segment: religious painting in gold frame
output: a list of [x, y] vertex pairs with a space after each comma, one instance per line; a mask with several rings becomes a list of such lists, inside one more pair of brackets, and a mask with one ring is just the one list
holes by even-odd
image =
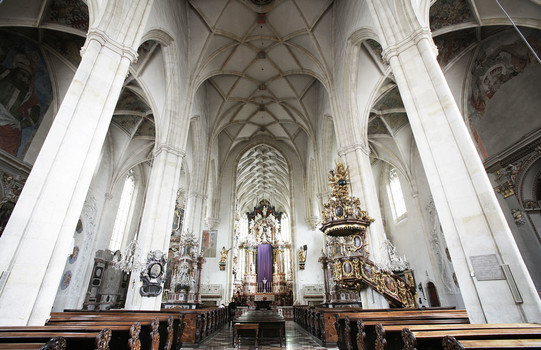
[[354, 251], [357, 251], [362, 249], [364, 245], [363, 238], [361, 235], [353, 235], [352, 238], [352, 246]]
[[348, 259], [344, 261], [342, 267], [342, 273], [344, 277], [353, 277], [354, 273], [354, 271], [352, 262]]

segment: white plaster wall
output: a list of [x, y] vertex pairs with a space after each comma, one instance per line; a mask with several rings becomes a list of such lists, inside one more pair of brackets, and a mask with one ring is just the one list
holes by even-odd
[[383, 75], [380, 69], [367, 51], [364, 44], [359, 52], [358, 79], [356, 89], [356, 100], [358, 117], [362, 120], [368, 120], [370, 109], [377, 97], [377, 89], [382, 79]]
[[[394, 155], [400, 158], [392, 159], [393, 167], [398, 166], [398, 172], [407, 210], [407, 216], [397, 222], [393, 217], [387, 190], [388, 167], [384, 161], [377, 161], [372, 169], [377, 187], [386, 235], [396, 248], [399, 257], [405, 256], [414, 272], [417, 286], [420, 282], [425, 287], [428, 282], [434, 283], [438, 291], [439, 298], [442, 305], [464, 307], [457, 288], [453, 285], [451, 273], [439, 267], [441, 259], [445, 258], [433, 243], [432, 230], [432, 222], [428, 216], [427, 206], [431, 199], [431, 194], [417, 150], [411, 139], [411, 129], [405, 125], [394, 138], [398, 145], [393, 145], [389, 139], [385, 145], [390, 149], [394, 149]], [[421, 299], [420, 306], [429, 306], [428, 295], [425, 289], [423, 294], [418, 288], [418, 295]]]
[[[373, 32], [373, 22], [370, 11], [365, 1], [351, 0], [347, 1], [339, 1], [335, 3], [335, 11], [334, 15], [335, 21], [334, 34], [334, 48], [335, 52], [334, 57], [334, 86], [336, 89], [336, 94], [340, 99], [340, 103], [344, 104], [349, 92], [344, 90], [344, 81], [350, 77], [344, 77], [344, 69], [348, 62], [345, 61], [346, 57], [346, 48], [348, 44], [348, 40], [355, 33], [365, 29]], [[334, 116], [339, 118], [341, 116]]]
[[471, 90], [465, 86], [465, 82], [468, 75], [468, 69], [471, 63], [472, 57], [476, 49], [472, 49], [446, 68], [444, 74], [450, 89], [458, 106], [463, 116], [467, 113], [467, 107], [465, 107], [465, 103], [469, 103], [468, 96], [464, 96]]
[[167, 86], [165, 78], [164, 59], [163, 54], [161, 50], [156, 50], [145, 67], [144, 71], [140, 74], [139, 81], [145, 88], [145, 90], [151, 103], [155, 119], [160, 120], [164, 118], [165, 111], [166, 89]]

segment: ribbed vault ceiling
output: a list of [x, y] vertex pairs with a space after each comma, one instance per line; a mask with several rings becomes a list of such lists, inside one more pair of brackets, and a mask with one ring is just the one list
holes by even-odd
[[237, 174], [236, 189], [238, 201], [241, 206], [242, 213], [252, 211], [260, 200], [266, 199], [280, 211], [284, 211], [289, 212], [289, 167], [283, 155], [275, 149], [265, 144], [261, 144], [252, 148], [243, 155], [240, 160], [237, 169]]
[[[230, 149], [242, 142], [263, 138], [285, 143], [299, 154], [303, 154], [306, 144], [313, 134], [317, 109], [317, 89], [321, 83], [327, 84], [330, 70], [332, 47], [332, 8], [334, 0], [286, 0], [262, 1], [240, 0], [190, 0], [191, 10], [190, 16], [191, 44], [199, 54], [189, 55], [196, 70], [195, 80], [197, 84], [205, 82], [212, 138], [228, 139]], [[244, 155], [238, 169], [237, 184], [239, 204], [252, 210], [252, 201], [263, 199], [263, 194], [267, 194], [280, 201], [284, 208], [289, 208], [289, 177], [285, 159], [275, 149], [265, 146], [259, 146]]]

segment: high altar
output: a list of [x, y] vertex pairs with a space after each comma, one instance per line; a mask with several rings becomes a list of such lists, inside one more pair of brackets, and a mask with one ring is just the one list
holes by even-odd
[[[280, 305], [292, 305], [291, 245], [289, 236], [287, 232], [289, 227], [283, 228], [283, 213], [277, 212], [268, 200], [262, 200], [252, 213], [247, 213], [245, 217], [241, 218], [236, 226], [236, 246], [234, 258], [235, 289], [234, 296], [243, 304], [255, 304], [259, 306], [267, 306], [271, 304]], [[244, 225], [240, 222], [244, 221]]]

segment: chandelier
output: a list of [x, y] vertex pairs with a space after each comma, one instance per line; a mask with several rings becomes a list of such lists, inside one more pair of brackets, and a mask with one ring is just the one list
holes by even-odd
[[113, 258], [113, 268], [121, 270], [126, 273], [129, 273], [143, 269], [147, 265], [140, 260], [141, 254], [141, 250], [136, 239], [133, 239], [128, 245], [125, 250], [123, 256], [118, 249]]

